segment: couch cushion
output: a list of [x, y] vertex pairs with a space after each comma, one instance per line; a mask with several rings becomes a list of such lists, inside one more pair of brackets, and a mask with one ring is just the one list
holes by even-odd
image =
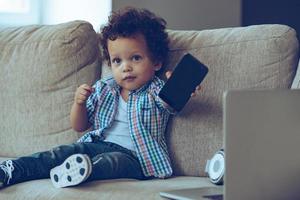
[[70, 108], [73, 102], [74, 94], [77, 86], [84, 82], [91, 84], [99, 77], [100, 73], [99, 50], [97, 43], [97, 35], [90, 24], [82, 21], [76, 21], [57, 25], [39, 25], [11, 28], [4, 28], [0, 29], [0, 101], [0, 138], [1, 156], [18, 156], [38, 151], [42, 151], [58, 145], [73, 142], [78, 138], [76, 133], [71, 130], [69, 119]]
[[53, 200], [53, 199], [57, 200], [76, 199], [80, 200], [84, 199], [95, 200], [120, 199], [140, 200], [145, 199], [149, 200], [154, 199], [166, 199], [161, 197], [158, 192], [176, 189], [195, 188], [213, 186], [207, 178], [199, 177], [175, 177], [170, 179], [160, 180], [155, 179], [153, 180], [140, 181], [131, 179], [121, 179], [97, 181], [87, 183], [74, 187], [60, 189], [54, 188], [54, 187], [49, 179], [38, 180], [26, 182], [11, 186], [1, 190], [0, 195], [0, 199], [5, 199], [10, 200], [15, 199], [30, 200], [34, 199]]

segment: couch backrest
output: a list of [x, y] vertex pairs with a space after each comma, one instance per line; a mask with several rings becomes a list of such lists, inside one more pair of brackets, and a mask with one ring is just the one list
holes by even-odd
[[204, 169], [207, 159], [211, 158], [216, 151], [223, 147], [222, 100], [224, 91], [230, 89], [259, 88], [289, 88], [294, 77], [298, 61], [298, 43], [295, 31], [289, 27], [281, 25], [261, 25], [238, 28], [229, 28], [213, 30], [206, 30], [198, 32], [194, 31], [170, 31], [171, 44], [170, 61], [167, 68], [172, 69], [185, 52], [189, 52], [195, 56], [208, 66], [209, 73], [203, 84], [203, 90], [197, 97], [190, 100], [190, 101], [181, 113], [170, 121], [167, 136], [169, 146], [176, 175], [205, 175]]
[[74, 142], [78, 138], [77, 133], [71, 130], [69, 119], [70, 109], [73, 102], [76, 87], [84, 82], [91, 83], [100, 77], [100, 71], [101, 65], [99, 61], [99, 49], [97, 43], [97, 35], [89, 23], [77, 21], [58, 25], [49, 26], [30, 26], [11, 28], [4, 28], [0, 29], [0, 141], [0, 156], [6, 156], [13, 157], [45, 150], [58, 145]]

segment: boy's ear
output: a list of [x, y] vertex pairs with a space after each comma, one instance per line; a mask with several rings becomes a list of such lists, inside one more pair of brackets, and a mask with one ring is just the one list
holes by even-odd
[[160, 62], [158, 62], [154, 64], [155, 71], [159, 71], [161, 69], [162, 65], [162, 63]]

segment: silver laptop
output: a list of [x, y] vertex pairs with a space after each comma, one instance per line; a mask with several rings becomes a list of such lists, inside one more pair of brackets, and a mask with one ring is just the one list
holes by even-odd
[[229, 91], [224, 94], [224, 113], [225, 157], [226, 162], [225, 167], [225, 174], [224, 197], [222, 195], [222, 188], [200, 188], [177, 190], [161, 192], [161, 196], [173, 199], [183, 200], [192, 199], [218, 199], [233, 200], [279, 200], [300, 199], [300, 90], [249, 90], [237, 91]]
[[259, 91], [231, 91], [224, 95], [225, 103], [224, 117], [225, 145], [226, 160], [225, 165], [225, 180], [226, 184], [225, 191], [225, 199], [228, 200], [278, 200], [287, 200], [300, 199], [300, 90], [261, 90]]

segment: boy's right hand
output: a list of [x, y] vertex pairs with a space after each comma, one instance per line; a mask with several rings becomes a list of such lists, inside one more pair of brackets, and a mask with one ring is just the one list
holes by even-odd
[[91, 94], [92, 93], [94, 92], [94, 88], [93, 88], [90, 86], [86, 84], [81, 84], [83, 85], [80, 85], [77, 89], [75, 93], [75, 99], [74, 97], [75, 103], [77, 103], [79, 105], [85, 104], [86, 101]]

